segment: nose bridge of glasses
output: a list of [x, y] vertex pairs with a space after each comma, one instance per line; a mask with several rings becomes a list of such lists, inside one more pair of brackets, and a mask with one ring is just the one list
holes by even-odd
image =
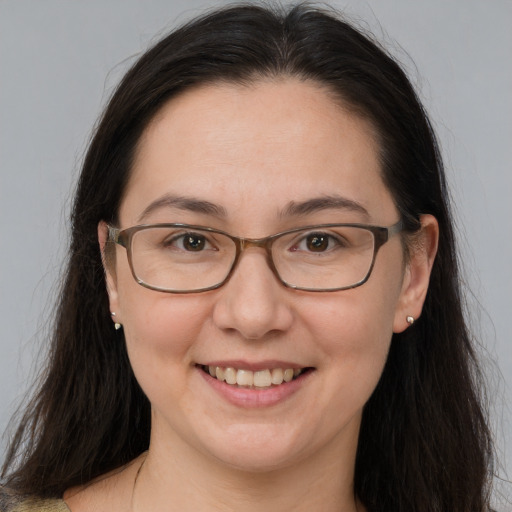
[[251, 238], [236, 238], [237, 251], [237, 255], [233, 263], [233, 269], [238, 266], [239, 261], [242, 254], [245, 250], [250, 248], [261, 249], [263, 250], [263, 256], [265, 257], [267, 264], [272, 272], [275, 274], [277, 273], [273, 260], [271, 252], [271, 245], [274, 237], [266, 237], [264, 238], [253, 239]]
[[266, 255], [267, 261], [272, 270], [275, 271], [272, 256], [271, 247], [274, 237], [270, 235], [270, 237], [259, 238], [255, 239], [251, 238], [238, 238], [238, 259], [244, 251], [250, 248], [262, 249], [265, 255]]
[[251, 247], [267, 249], [269, 244], [269, 238], [267, 237], [265, 238], [254, 239], [248, 238], [239, 238], [239, 242], [240, 252], [241, 252]]

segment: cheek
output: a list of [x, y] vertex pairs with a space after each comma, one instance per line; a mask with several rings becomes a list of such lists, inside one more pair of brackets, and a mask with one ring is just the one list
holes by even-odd
[[[128, 354], [134, 374], [140, 386], [151, 403], [153, 411], [159, 411], [176, 416], [178, 412], [191, 407], [187, 402], [189, 377], [195, 369], [191, 355], [192, 349], [200, 338], [200, 331], [205, 321], [203, 311], [194, 301], [184, 300], [180, 297], [160, 297], [158, 293], [148, 290], [156, 296], [131, 303], [127, 310], [131, 315], [124, 328]], [[145, 289], [142, 295], [146, 295]]]
[[179, 296], [161, 293], [141, 287], [132, 278], [131, 282], [120, 283], [119, 292], [119, 301], [123, 319], [123, 326], [128, 354], [136, 377], [144, 391], [150, 396], [160, 389], [169, 389], [168, 380], [172, 377], [178, 377], [174, 385], [179, 387], [179, 382], [184, 382], [183, 373], [192, 368], [191, 351], [198, 339], [208, 317], [208, 306], [197, 296]]
[[356, 397], [360, 392], [368, 398], [376, 385], [379, 379], [386, 361], [392, 335], [392, 319], [376, 318], [367, 308], [364, 312], [359, 309], [347, 308], [345, 316], [338, 313], [338, 320], [335, 325], [333, 321], [329, 337], [329, 343], [326, 349], [327, 353], [336, 363], [335, 371], [339, 372], [341, 385], [346, 386], [347, 382]]
[[379, 379], [386, 361], [393, 332], [394, 315], [399, 296], [398, 279], [392, 285], [386, 280], [375, 279], [356, 289], [343, 291], [333, 296], [324, 295], [308, 305], [307, 312], [304, 316], [307, 328], [321, 352], [320, 364], [329, 369], [330, 376], [342, 394], [346, 396], [347, 389], [355, 400], [362, 406], [371, 394]]
[[365, 290], [361, 287], [357, 289], [339, 292], [337, 297], [324, 296], [310, 304], [307, 309], [307, 316], [303, 315], [309, 330], [314, 332], [314, 336], [330, 357], [334, 356], [339, 353], [352, 353], [362, 355], [366, 353], [381, 352], [382, 346], [386, 347], [389, 343], [393, 332], [393, 321], [397, 295], [384, 296], [369, 288]]
[[172, 352], [179, 353], [185, 351], [199, 329], [204, 322], [205, 308], [204, 304], [199, 304], [200, 300], [197, 295], [175, 295], [148, 289], [138, 284], [133, 277], [129, 268], [127, 261], [120, 261], [117, 277], [117, 292], [119, 312], [129, 349], [133, 350], [140, 345], [146, 350], [160, 352], [164, 355]]
[[387, 359], [392, 333], [392, 320], [380, 317], [379, 311], [367, 306], [363, 308], [348, 304], [330, 311], [325, 321], [323, 330], [325, 334], [321, 341], [324, 351], [327, 371], [325, 379], [333, 384], [328, 395], [326, 392], [322, 400], [326, 412], [325, 419], [334, 425], [347, 423], [352, 418], [361, 416], [364, 407], [378, 383]]
[[[141, 347], [145, 351], [159, 354], [163, 357], [174, 358], [181, 354], [185, 358], [194, 342], [198, 337], [205, 320], [205, 313], [204, 308], [199, 307], [193, 300], [189, 301], [174, 297], [158, 297], [135, 302], [123, 310], [129, 312], [129, 319], [125, 324], [125, 334], [129, 348]], [[155, 292], [149, 292], [157, 295]]]

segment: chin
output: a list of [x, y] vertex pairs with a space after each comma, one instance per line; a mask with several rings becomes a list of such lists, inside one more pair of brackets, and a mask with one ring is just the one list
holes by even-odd
[[214, 457], [218, 461], [231, 468], [250, 473], [262, 473], [276, 471], [293, 465], [306, 456], [308, 449], [312, 444], [296, 438], [291, 432], [286, 435], [287, 426], [258, 424], [253, 426], [243, 425], [232, 425], [226, 429], [224, 439], [218, 441], [207, 449]]

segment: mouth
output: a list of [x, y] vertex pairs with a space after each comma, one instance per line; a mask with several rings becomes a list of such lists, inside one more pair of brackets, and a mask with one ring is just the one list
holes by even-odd
[[213, 378], [234, 387], [249, 389], [262, 389], [276, 387], [295, 380], [306, 373], [314, 369], [309, 367], [299, 368], [271, 368], [255, 371], [230, 367], [203, 365], [198, 367]]

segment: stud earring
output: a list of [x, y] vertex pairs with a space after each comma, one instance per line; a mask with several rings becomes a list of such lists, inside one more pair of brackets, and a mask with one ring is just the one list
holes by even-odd
[[414, 317], [410, 316], [408, 316], [407, 315], [406, 320], [409, 325], [413, 325], [415, 321]]
[[[122, 326], [120, 323], [116, 322], [114, 324], [115, 330], [119, 330]], [[115, 318], [116, 314], [115, 312], [111, 312], [111, 316]]]

